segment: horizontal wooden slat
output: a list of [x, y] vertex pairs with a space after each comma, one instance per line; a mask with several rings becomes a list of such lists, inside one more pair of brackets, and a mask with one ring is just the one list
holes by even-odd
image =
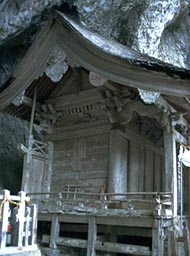
[[[132, 245], [126, 244], [116, 243], [106, 242], [96, 241], [95, 244], [95, 249], [99, 251], [114, 252], [119, 253], [123, 253], [133, 255], [140, 255], [142, 256], [146, 255], [151, 255], [151, 251], [150, 251], [149, 247], [136, 245]], [[72, 247], [79, 248], [87, 248], [87, 240], [80, 239], [66, 238], [65, 237], [63, 238], [59, 237], [56, 242], [57, 245]], [[46, 235], [44, 235], [42, 241], [44, 243], [49, 243], [50, 239], [50, 237]]]

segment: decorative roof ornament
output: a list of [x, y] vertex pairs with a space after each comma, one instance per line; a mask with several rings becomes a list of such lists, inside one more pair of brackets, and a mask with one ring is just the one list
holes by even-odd
[[18, 107], [19, 106], [23, 103], [25, 92], [25, 91], [24, 89], [21, 93], [12, 100], [12, 104], [13, 104]]
[[56, 46], [53, 50], [49, 58], [47, 63], [47, 67], [45, 73], [53, 82], [58, 82], [62, 79], [63, 75], [67, 72], [68, 68], [68, 65], [65, 60], [66, 59], [66, 55], [65, 53], [60, 47]]
[[92, 85], [96, 87], [99, 87], [104, 85], [107, 81], [107, 79], [96, 73], [91, 71], [89, 74], [89, 80]]
[[151, 104], [155, 103], [155, 102], [160, 95], [160, 93], [151, 91], [143, 90], [138, 88], [139, 93], [140, 97], [143, 101], [143, 102], [147, 104]]

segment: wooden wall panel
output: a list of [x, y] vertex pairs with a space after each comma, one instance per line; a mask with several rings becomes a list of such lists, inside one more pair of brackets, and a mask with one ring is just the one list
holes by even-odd
[[128, 159], [129, 157], [128, 166], [128, 192], [145, 192], [162, 191], [162, 185], [163, 167], [164, 169], [163, 162], [163, 155], [161, 151], [157, 148], [149, 143], [147, 143], [144, 139], [140, 139], [138, 134], [137, 140], [133, 133], [129, 134], [126, 139], [129, 143], [128, 152]]
[[47, 168], [47, 160], [42, 159], [35, 157], [32, 158], [32, 164], [31, 162], [32, 167], [32, 171], [30, 172], [29, 185], [29, 190], [31, 193], [34, 192], [44, 192], [45, 190], [45, 183], [44, 185], [45, 179], [45, 172]]
[[139, 192], [143, 192], [144, 191], [144, 187], [145, 173], [145, 154], [146, 154], [144, 145], [139, 145], [139, 152], [140, 150], [139, 155], [139, 173], [138, 177], [139, 175], [138, 190]]
[[154, 169], [154, 191], [160, 192], [159, 191], [161, 190], [162, 186], [161, 187], [162, 181], [161, 182], [162, 168], [162, 160], [160, 155], [155, 154]]
[[129, 191], [134, 192], [139, 190], [139, 181], [140, 163], [140, 158], [139, 145], [137, 143], [131, 142], [129, 144], [129, 166], [128, 171], [129, 169], [128, 178], [128, 185]]
[[[66, 185], [79, 185], [83, 191], [95, 192], [99, 192], [102, 186], [107, 183], [109, 167], [109, 132], [101, 134], [91, 135], [83, 137], [81, 132], [81, 137], [60, 140], [54, 142], [53, 173], [52, 177], [51, 190], [53, 192], [59, 192], [63, 190]], [[138, 136], [131, 132], [132, 134], [128, 133], [128, 137], [123, 136], [124, 140], [128, 149], [128, 154], [126, 151], [126, 161], [127, 183], [126, 191], [131, 192], [140, 192], [147, 191], [145, 192], [162, 191], [163, 161], [163, 156], [162, 151]]]
[[145, 192], [149, 192], [153, 191], [154, 177], [154, 154], [151, 150], [147, 149], [146, 150], [146, 155], [145, 160], [146, 158], [145, 171]]
[[186, 167], [183, 166], [183, 186], [184, 190], [183, 192], [184, 204], [183, 206], [184, 210], [184, 214], [187, 214], [188, 216], [190, 209], [190, 200], [189, 196], [190, 192], [190, 168]]
[[101, 188], [106, 182], [108, 170], [109, 152], [109, 138], [108, 134], [100, 134], [98, 135], [88, 136], [66, 140], [58, 141], [54, 142], [54, 157], [53, 172], [51, 188], [51, 192], [58, 192], [63, 190], [66, 185], [75, 185], [80, 186], [80, 191], [99, 192]]

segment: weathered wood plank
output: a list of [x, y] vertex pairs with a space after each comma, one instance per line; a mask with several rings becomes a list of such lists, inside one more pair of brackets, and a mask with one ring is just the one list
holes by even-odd
[[[122, 217], [118, 216], [112, 217], [114, 216], [100, 216], [96, 215], [96, 221], [97, 225], [110, 225], [114, 227], [116, 226], [131, 227], [135, 227], [152, 228], [154, 225], [154, 220], [153, 216], [142, 216], [144, 215], [130, 216]], [[59, 215], [59, 222], [70, 223], [77, 223], [88, 224], [88, 216], [86, 215], [80, 216], [82, 215], [65, 214], [63, 215]], [[44, 221], [51, 221], [52, 217], [52, 213], [39, 213], [38, 218], [39, 220]]]
[[157, 147], [149, 140], [145, 138], [141, 135], [140, 135], [137, 133], [128, 128], [126, 128], [126, 132], [124, 133], [120, 131], [127, 140], [134, 142], [141, 145], [142, 146], [148, 147], [150, 150], [156, 153], [163, 155], [163, 149]]
[[[143, 192], [144, 190], [145, 173], [145, 147], [142, 145], [140, 145], [139, 150], [140, 151], [139, 154], [139, 169], [138, 184], [138, 190], [139, 192]], [[143, 198], [143, 196], [138, 196], [138, 198]]]
[[60, 225], [59, 221], [58, 216], [57, 214], [53, 214], [52, 217], [51, 229], [50, 240], [50, 248], [55, 249], [57, 247], [56, 243], [58, 236], [59, 238]]
[[176, 237], [174, 233], [174, 231], [168, 231], [168, 245], [167, 256], [178, 256], [177, 251]]
[[128, 183], [128, 187], [129, 187], [128, 191], [130, 192], [134, 192], [139, 190], [138, 186], [139, 182], [138, 180], [139, 174], [139, 145], [137, 143], [131, 142], [129, 144], [129, 168]]
[[25, 217], [25, 199], [26, 193], [22, 191], [17, 194], [19, 195], [21, 199], [20, 202], [21, 202], [19, 206], [18, 213], [19, 218], [18, 229], [18, 245], [16, 246], [21, 247], [23, 246], [24, 227]]
[[26, 217], [25, 230], [24, 245], [27, 246], [29, 245], [29, 239], [30, 225], [30, 214], [31, 210], [30, 207], [27, 206], [26, 209], [26, 215], [25, 219]]
[[108, 134], [103, 135], [99, 134], [99, 135], [71, 139], [58, 141], [55, 141], [54, 146], [54, 155], [53, 172], [51, 182], [51, 192], [62, 191], [65, 185], [74, 184], [79, 184], [84, 186], [83, 190], [99, 192], [102, 186], [106, 181], [108, 170], [108, 161], [109, 151], [108, 142], [109, 144]]
[[123, 138], [122, 134], [117, 131], [119, 130], [112, 130], [110, 133], [110, 143], [109, 164], [108, 185], [108, 192], [113, 193], [122, 193], [127, 191], [127, 158], [128, 144], [127, 139]]
[[107, 121], [102, 120], [100, 121], [91, 122], [88, 124], [83, 124], [75, 125], [72, 127], [68, 127], [64, 128], [62, 127], [54, 128], [52, 134], [51, 134], [47, 136], [46, 135], [47, 139], [54, 141], [59, 141], [65, 139], [65, 140], [70, 139], [76, 138], [93, 136], [100, 135], [107, 135], [110, 129], [110, 124], [107, 124]]
[[[152, 255], [150, 250], [149, 247], [144, 246], [132, 245], [117, 243], [106, 242], [96, 241], [95, 245], [95, 249], [99, 251], [109, 252], [124, 253], [124, 254], [137, 255], [145, 256]], [[82, 239], [63, 238], [59, 237], [57, 240], [57, 244], [59, 245], [71, 247], [80, 248], [87, 248], [87, 241]], [[49, 241], [49, 236], [43, 236], [42, 242], [44, 243], [48, 243]], [[90, 256], [94, 255], [92, 254], [90, 254]]]
[[184, 222], [183, 225], [183, 234], [184, 244], [184, 248], [185, 256], [189, 256], [190, 254], [190, 240], [188, 227], [186, 222]]
[[153, 191], [153, 186], [154, 182], [153, 184], [154, 174], [154, 154], [151, 150], [147, 149], [146, 150], [146, 163], [145, 180], [145, 190], [146, 192], [151, 191]]
[[161, 226], [161, 221], [158, 219], [159, 220], [155, 220], [154, 227], [152, 230], [152, 256], [163, 256], [164, 254], [164, 239], [163, 228]]
[[164, 183], [164, 191], [168, 192], [171, 191], [172, 191], [173, 195], [172, 203], [173, 209], [173, 215], [176, 216], [177, 214], [177, 169], [176, 148], [176, 143], [174, 133], [174, 127], [173, 129], [172, 124], [169, 123], [165, 130], [164, 131], [164, 143], [165, 151], [164, 149], [165, 155], [165, 164]]
[[37, 230], [37, 205], [33, 204], [31, 206], [30, 204], [31, 212], [31, 216], [32, 220], [31, 225], [31, 235], [29, 239], [29, 244], [32, 245], [36, 244]]
[[160, 192], [158, 191], [162, 191], [161, 188], [161, 175], [162, 171], [161, 164], [161, 156], [157, 154], [155, 154], [154, 169], [154, 187], [153, 191]]

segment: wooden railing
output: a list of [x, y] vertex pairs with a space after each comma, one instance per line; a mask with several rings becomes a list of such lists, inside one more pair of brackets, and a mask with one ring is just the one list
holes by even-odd
[[156, 213], [154, 215], [172, 215], [171, 199], [172, 195], [170, 192], [137, 192], [115, 193], [96, 193], [82, 192], [77, 188], [70, 189], [72, 188], [67, 186], [65, 190], [58, 193], [30, 193], [29, 195], [39, 206], [39, 210], [46, 207], [50, 210], [53, 206], [53, 209], [64, 207], [66, 205], [72, 204], [76, 209], [77, 203], [87, 208], [93, 205], [94, 208], [109, 209], [141, 210], [145, 210]]
[[183, 222], [183, 227], [182, 232], [178, 232], [178, 235], [177, 232], [174, 230], [172, 230], [168, 231], [168, 249], [167, 256], [178, 256], [179, 254], [178, 252], [179, 242], [183, 244], [184, 251], [183, 255], [185, 256], [189, 256], [190, 254], [190, 236], [188, 226], [186, 221]]
[[26, 246], [33, 245], [36, 243], [37, 223], [37, 206], [29, 203], [30, 199], [25, 192], [19, 192], [17, 196], [10, 195], [10, 191], [4, 189], [0, 195], [0, 202], [1, 200], [0, 209], [0, 251], [5, 249], [7, 245], [15, 246], [20, 248]]

